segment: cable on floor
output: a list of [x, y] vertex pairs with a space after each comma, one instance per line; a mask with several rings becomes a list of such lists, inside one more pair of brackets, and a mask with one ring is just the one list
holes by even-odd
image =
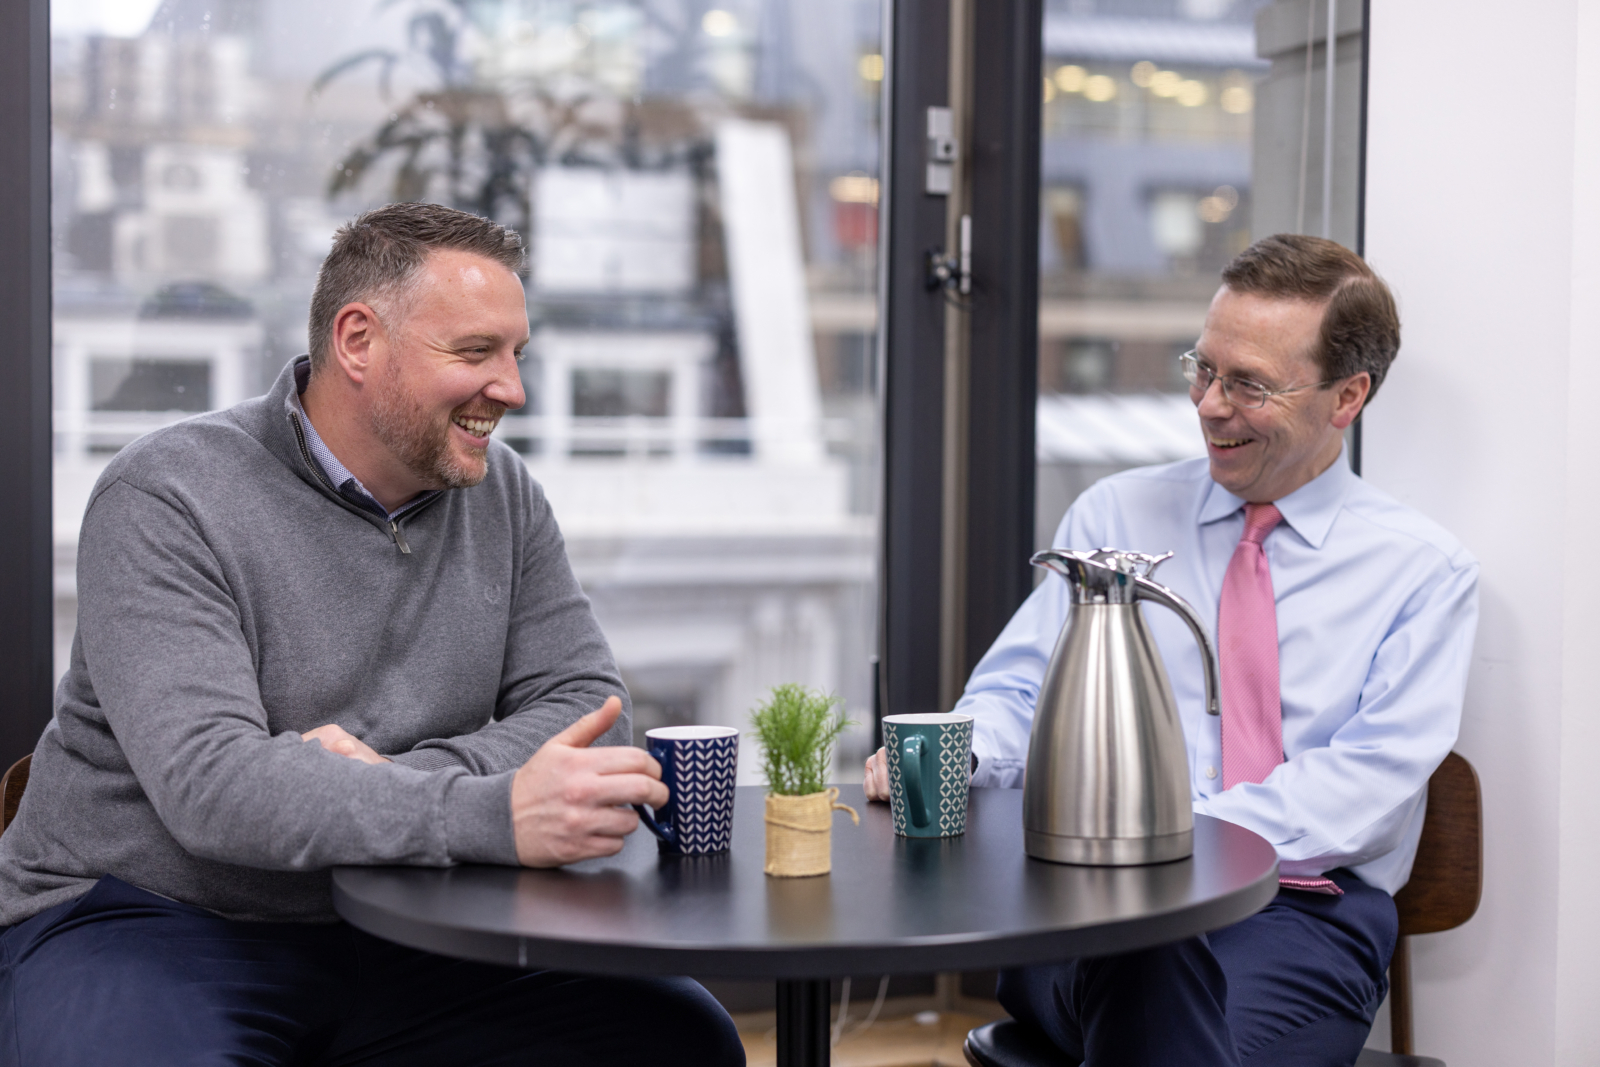
[[845, 1037], [853, 1037], [865, 1031], [875, 1023], [885, 1002], [890, 976], [885, 975], [880, 978], [878, 990], [872, 1007], [864, 1020], [845, 1034], [844, 1028], [848, 1017], [851, 983], [850, 976], [842, 978], [840, 1007], [831, 1034], [830, 1047], [835, 1046]]
[[864, 1021], [852, 1030], [848, 1036], [854, 1036], [863, 1032], [874, 1024], [884, 1004], [889, 983], [889, 976], [885, 975], [881, 977], [878, 990], [874, 1004]]

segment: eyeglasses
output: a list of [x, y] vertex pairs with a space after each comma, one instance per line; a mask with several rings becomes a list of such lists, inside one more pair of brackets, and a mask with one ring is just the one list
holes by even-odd
[[1192, 350], [1179, 357], [1183, 375], [1191, 386], [1191, 397], [1197, 405], [1204, 397], [1213, 381], [1220, 382], [1224, 397], [1234, 406], [1250, 409], [1258, 409], [1264, 407], [1268, 398], [1332, 384], [1332, 379], [1278, 390], [1270, 390], [1249, 379], [1216, 374], [1213, 369], [1200, 361], [1197, 351]]

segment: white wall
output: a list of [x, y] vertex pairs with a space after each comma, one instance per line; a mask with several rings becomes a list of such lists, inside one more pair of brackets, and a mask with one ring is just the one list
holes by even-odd
[[1404, 332], [1401, 359], [1367, 419], [1365, 469], [1371, 481], [1445, 524], [1482, 562], [1482, 618], [1459, 749], [1478, 767], [1484, 788], [1486, 879], [1482, 910], [1465, 928], [1415, 940], [1417, 1048], [1454, 1066], [1600, 1063], [1600, 759], [1600, 364], [1600, 0], [1373, 0], [1367, 239], [1368, 258], [1399, 293]]

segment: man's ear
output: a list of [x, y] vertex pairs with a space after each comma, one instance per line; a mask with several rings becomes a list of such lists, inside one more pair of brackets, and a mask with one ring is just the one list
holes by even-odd
[[1342, 431], [1348, 427], [1360, 413], [1371, 388], [1371, 378], [1369, 373], [1362, 372], [1341, 381], [1334, 387], [1336, 392], [1336, 404], [1331, 422], [1335, 428]]
[[331, 351], [330, 369], [336, 368], [354, 384], [362, 384], [373, 365], [377, 349], [384, 345], [386, 338], [385, 331], [374, 310], [367, 303], [353, 302], [342, 307], [336, 315], [331, 334]]

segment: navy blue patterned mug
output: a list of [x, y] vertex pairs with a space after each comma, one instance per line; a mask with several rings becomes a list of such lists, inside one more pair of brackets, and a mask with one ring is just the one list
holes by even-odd
[[663, 784], [669, 789], [669, 801], [652, 814], [643, 805], [634, 805], [644, 825], [659, 838], [659, 847], [664, 853], [701, 854], [726, 852], [730, 849], [739, 736], [737, 728], [717, 726], [684, 726], [653, 729], [646, 733], [648, 752], [661, 764]]

